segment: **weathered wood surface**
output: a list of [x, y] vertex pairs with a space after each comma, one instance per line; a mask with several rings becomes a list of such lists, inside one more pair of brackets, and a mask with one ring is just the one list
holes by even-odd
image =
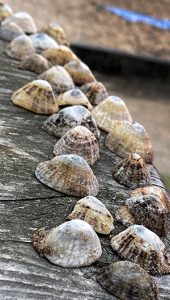
[[[45, 258], [40, 257], [34, 250], [31, 244], [31, 239], [33, 232], [44, 225], [48, 228], [58, 225], [65, 221], [66, 217], [73, 207], [78, 198], [66, 196], [46, 187], [36, 180], [34, 175], [34, 171], [38, 163], [53, 157], [52, 152], [56, 139], [44, 132], [41, 128], [42, 121], [47, 117], [37, 115], [15, 106], [11, 103], [10, 98], [13, 91], [30, 81], [36, 78], [35, 74], [17, 69], [17, 62], [9, 59], [4, 53], [5, 43], [0, 41], [0, 150], [0, 164], [1, 168], [0, 177], [0, 299], [73, 299], [81, 299], [88, 300], [99, 299], [104, 300], [115, 299], [99, 286], [96, 280], [96, 272], [97, 268], [118, 258], [113, 252], [110, 246], [108, 237], [100, 236], [103, 250], [102, 258], [95, 265], [85, 268], [70, 269], [58, 267], [49, 263]], [[104, 141], [105, 137], [103, 133], [100, 142], [100, 159], [96, 164], [93, 169], [99, 181], [100, 187], [98, 198], [104, 202], [113, 215], [116, 208], [123, 204], [128, 195], [128, 190], [121, 186], [113, 180], [111, 172], [115, 157], [109, 150], [104, 147]], [[160, 288], [161, 299], [170, 299], [170, 276], [167, 275], [155, 278]], [[123, 228], [116, 222], [114, 234], [120, 232]], [[165, 242], [168, 244], [168, 238]]]

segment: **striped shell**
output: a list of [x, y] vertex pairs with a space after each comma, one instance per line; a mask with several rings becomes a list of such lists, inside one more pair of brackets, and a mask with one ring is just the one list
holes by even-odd
[[58, 105], [60, 106], [81, 105], [85, 106], [90, 110], [93, 108], [85, 95], [80, 89], [74, 88], [58, 96], [57, 101]]

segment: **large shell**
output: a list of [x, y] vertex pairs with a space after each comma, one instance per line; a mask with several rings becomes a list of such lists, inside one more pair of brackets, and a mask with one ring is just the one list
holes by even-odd
[[46, 231], [42, 229], [36, 234], [33, 235], [33, 245], [38, 252], [42, 255], [46, 257], [51, 263], [64, 267], [75, 267], [86, 266], [90, 265], [99, 259], [102, 253], [100, 241], [97, 235], [91, 226], [87, 223], [81, 220], [71, 220], [73, 221], [66, 222], [57, 227], [50, 230], [51, 231]]
[[37, 51], [41, 51], [45, 50], [49, 48], [56, 47], [58, 46], [58, 44], [53, 38], [49, 36], [46, 33], [40, 32], [33, 34], [28, 37], [31, 39], [33, 45], [36, 50]]
[[113, 222], [113, 218], [109, 211], [107, 209], [105, 205], [95, 197], [91, 196], [88, 196], [78, 201], [77, 202], [71, 214], [70, 213], [67, 219], [71, 220], [72, 219], [80, 219], [85, 221], [91, 225], [96, 232], [103, 234], [108, 234], [114, 229]]
[[0, 21], [2, 21], [7, 18], [13, 15], [13, 13], [11, 7], [5, 3], [0, 3]]
[[78, 105], [77, 106], [73, 106], [67, 107], [59, 111], [60, 112], [51, 116], [43, 123], [42, 128], [50, 134], [60, 138], [70, 129], [76, 127], [74, 126], [81, 125], [86, 127], [97, 137], [95, 138], [99, 138], [100, 134], [100, 133], [97, 127], [95, 120], [91, 114], [85, 107]]
[[32, 17], [26, 12], [18, 12], [14, 14], [6, 19], [5, 20], [3, 23], [3, 24], [7, 23], [11, 23], [11, 22], [15, 23], [21, 27], [25, 33], [30, 34], [35, 33], [37, 30], [36, 26]]
[[157, 235], [142, 225], [132, 225], [117, 235], [111, 238], [111, 245], [114, 251], [116, 251], [121, 258], [137, 263], [147, 271], [154, 275], [159, 275], [163, 274], [170, 273], [170, 263], [169, 259], [167, 255], [166, 247]]
[[49, 187], [66, 194], [81, 197], [89, 195], [96, 196], [99, 190], [99, 185], [97, 180], [92, 170], [86, 161], [82, 157], [75, 155], [70, 154], [68, 155], [62, 155], [54, 157], [52, 160], [43, 162], [38, 165], [35, 174], [38, 180]]
[[52, 23], [50, 23], [43, 31], [45, 32], [54, 38], [58, 44], [62, 45], [69, 46], [69, 44], [70, 44], [66, 35], [63, 29], [58, 23], [54, 22]]
[[132, 123], [128, 122], [122, 122], [120, 123], [116, 123], [112, 128], [112, 129], [107, 136], [105, 145], [114, 153], [123, 158], [128, 156], [128, 155], [136, 152], [137, 153], [146, 161], [144, 162], [151, 163], [153, 160], [153, 151], [151, 142], [143, 126], [140, 124], [136, 122]]
[[97, 105], [101, 102], [108, 97], [108, 94], [106, 89], [104, 85], [101, 83], [97, 81], [93, 82], [91, 82], [83, 85], [82, 84], [81, 89], [88, 99], [93, 106]]
[[15, 38], [19, 36], [24, 34], [23, 30], [16, 24], [14, 23], [4, 23], [6, 24], [1, 24], [0, 29], [0, 37], [1, 39], [9, 42], [13, 40]]
[[11, 42], [8, 46], [6, 50], [7, 55], [10, 57], [14, 58], [18, 60], [22, 60], [26, 58], [30, 55], [35, 52], [35, 50], [30, 39], [25, 35], [20, 35], [11, 41]]
[[58, 111], [58, 106], [55, 100], [51, 85], [46, 81], [42, 80], [36, 80], [29, 83], [23, 87], [14, 92], [12, 96], [12, 102], [16, 105], [20, 106], [26, 109], [39, 114], [51, 114]]
[[65, 46], [62, 45], [54, 48], [50, 48], [44, 51], [43, 51], [42, 55], [53, 65], [62, 65], [62, 66], [66, 64], [70, 61], [72, 60], [76, 60], [78, 59], [76, 55], [73, 53], [71, 49]]
[[70, 154], [76, 154], [82, 157], [86, 160], [89, 165], [93, 166], [99, 157], [99, 146], [96, 138], [93, 133], [83, 126], [76, 126], [65, 133], [63, 137], [55, 144], [53, 153], [55, 154], [53, 155]]
[[20, 63], [19, 68], [26, 70], [29, 70], [38, 74], [40, 74], [50, 68], [51, 65], [50, 64], [44, 57], [38, 54], [34, 53], [28, 57]]
[[97, 279], [101, 286], [119, 299], [126, 300], [158, 300], [158, 289], [154, 281], [150, 275], [142, 268], [138, 265], [134, 263], [127, 261], [118, 261], [110, 264], [104, 267], [98, 271]]
[[128, 187], [132, 189], [135, 189], [142, 186], [148, 186], [150, 182], [150, 178], [143, 159], [142, 160], [141, 156], [136, 153], [132, 153], [134, 154], [129, 155], [129, 157], [124, 159], [114, 167], [113, 172], [114, 179], [116, 179], [119, 183]]
[[107, 132], [110, 132], [117, 122], [127, 121], [132, 122], [132, 119], [126, 105], [125, 104], [123, 100], [115, 96], [110, 96], [104, 100], [98, 105], [93, 109], [92, 113], [96, 120], [99, 128], [100, 128]]
[[90, 111], [92, 108], [92, 107], [90, 103], [85, 95], [80, 89], [74, 88], [58, 96], [57, 101], [58, 105], [61, 106], [79, 105], [81, 105], [86, 106]]
[[74, 88], [74, 84], [72, 79], [66, 70], [61, 66], [54, 66], [39, 76], [39, 78], [46, 80], [51, 84], [55, 93], [58, 94], [66, 91], [70, 89]]
[[71, 76], [72, 77], [75, 84], [79, 86], [90, 82], [94, 82], [95, 81], [95, 77], [94, 76], [87, 65], [84, 63], [80, 61], [76, 60], [72, 60], [64, 66], [64, 67]]

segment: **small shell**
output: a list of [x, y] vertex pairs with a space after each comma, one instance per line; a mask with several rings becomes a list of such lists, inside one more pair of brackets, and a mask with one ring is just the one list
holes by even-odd
[[96, 198], [92, 196], [88, 196], [78, 201], [77, 202], [71, 214], [70, 213], [67, 219], [69, 220], [74, 219], [80, 219], [85, 221], [91, 225], [96, 232], [103, 234], [108, 234], [114, 229], [113, 222], [113, 218], [109, 211], [107, 209], [105, 205]]
[[58, 106], [55, 100], [51, 85], [46, 81], [42, 80], [36, 80], [29, 83], [23, 87], [14, 92], [12, 96], [12, 102], [16, 105], [20, 106], [26, 109], [39, 114], [51, 114], [58, 111]]
[[92, 132], [84, 126], [76, 126], [65, 133], [61, 139], [55, 144], [53, 153], [57, 156], [57, 155], [66, 154], [76, 154], [84, 158], [90, 166], [94, 165], [97, 160], [99, 157], [99, 146], [97, 140]]
[[114, 251], [116, 251], [121, 258], [137, 263], [148, 272], [154, 275], [158, 275], [170, 273], [170, 263], [165, 246], [158, 236], [154, 233], [148, 229], [141, 225], [132, 225], [117, 235], [111, 238], [111, 245]]
[[59, 266], [66, 267], [75, 267], [86, 266], [90, 265], [100, 259], [102, 252], [100, 241], [97, 235], [91, 226], [87, 223], [81, 220], [71, 220], [73, 221], [66, 222], [57, 227], [54, 228], [49, 231], [45, 231], [44, 228], [39, 230], [38, 234], [34, 234], [32, 239], [34, 248], [40, 253], [40, 255], [44, 256], [52, 263]]
[[77, 106], [73, 106], [67, 107], [59, 111], [60, 112], [51, 116], [43, 123], [42, 127], [45, 131], [54, 136], [60, 138], [69, 130], [74, 127], [80, 125], [87, 127], [95, 136], [98, 139], [100, 137], [100, 133], [97, 127], [95, 120], [91, 114], [85, 107], [78, 105]]
[[13, 40], [15, 38], [19, 36], [24, 34], [23, 30], [16, 24], [14, 23], [5, 23], [7, 24], [2, 24], [0, 27], [0, 37], [1, 39], [9, 42]]
[[37, 30], [36, 26], [32, 17], [26, 12], [18, 12], [12, 15], [12, 16], [7, 18], [3, 23], [3, 24], [8, 23], [15, 23], [22, 28], [25, 33], [30, 34], [35, 33]]
[[158, 293], [159, 295], [158, 289], [154, 281], [150, 275], [143, 269], [138, 265], [134, 263], [127, 261], [118, 261], [110, 264], [108, 266], [104, 267], [98, 271], [97, 279], [101, 286], [105, 289], [110, 293], [119, 299], [126, 300], [138, 300], [136, 299], [145, 300], [158, 300]]
[[125, 104], [123, 100], [119, 98], [114, 96], [110, 96], [104, 100], [98, 105], [93, 109], [92, 113], [95, 118], [98, 125], [98, 127], [107, 132], [110, 132], [117, 122], [127, 121], [132, 122], [132, 119], [126, 105]]
[[97, 81], [93, 82], [92, 82], [82, 85], [81, 88], [82, 92], [84, 93], [92, 105], [97, 105], [101, 102], [108, 97], [108, 94], [106, 89], [103, 84]]
[[63, 29], [58, 23], [54, 22], [55, 23], [50, 23], [47, 28], [46, 27], [43, 31], [45, 32], [54, 38], [58, 44], [62, 45], [69, 46], [70, 44], [66, 35]]
[[57, 47], [58, 45], [54, 39], [46, 34], [42, 32], [38, 32], [38, 33], [33, 34], [28, 37], [31, 39], [33, 46], [36, 50], [37, 51], [42, 51], [53, 47]]
[[124, 206], [120, 207], [120, 208], [116, 210], [115, 215], [116, 220], [120, 223], [127, 227], [128, 227], [136, 223], [135, 219], [131, 213], [130, 212], [127, 206]]
[[57, 98], [57, 102], [59, 106], [64, 106], [77, 105], [81, 105], [85, 106], [90, 110], [92, 110], [92, 107], [90, 103], [84, 93], [80, 90], [76, 88], [69, 90], [62, 94]]
[[40, 74], [50, 68], [51, 65], [50, 64], [44, 57], [38, 54], [32, 54], [20, 63], [19, 68], [26, 70], [29, 70], [38, 74]]
[[132, 153], [134, 154], [129, 155], [129, 157], [124, 159], [114, 167], [113, 172], [114, 179], [116, 179], [119, 183], [128, 187], [132, 189], [135, 189], [141, 186], [145, 186], [149, 185], [150, 180], [149, 175], [147, 171], [146, 166], [141, 156], [136, 153]]
[[5, 3], [0, 3], [0, 21], [2, 21], [7, 18], [13, 15], [13, 13], [11, 7]]
[[121, 157], [128, 157], [128, 155], [135, 152], [139, 154], [145, 161], [145, 162], [150, 163], [153, 161], [153, 151], [151, 142], [143, 126], [140, 124], [136, 122], [132, 123], [128, 122], [120, 122], [122, 123], [117, 123], [113, 126], [106, 139], [105, 145], [114, 153]]
[[48, 50], [43, 51], [42, 55], [53, 65], [64, 65], [70, 61], [74, 59], [74, 60], [76, 59], [77, 60], [78, 59], [76, 55], [73, 53], [71, 49], [65, 46], [57, 46], [59, 47], [52, 48], [46, 49]]
[[39, 78], [46, 80], [52, 85], [54, 91], [57, 95], [70, 89], [74, 88], [74, 84], [72, 79], [66, 70], [61, 66], [54, 66], [39, 76]]
[[12, 40], [12, 41], [8, 46], [6, 50], [6, 54], [10, 57], [14, 58], [18, 60], [22, 60], [27, 58], [27, 57], [35, 52], [35, 50], [30, 39], [25, 35], [21, 35]]
[[89, 68], [86, 64], [80, 61], [76, 60], [72, 60], [64, 66], [64, 67], [71, 76], [72, 77], [75, 84], [79, 86], [90, 82], [94, 82], [95, 80], [95, 78]]
[[44, 184], [60, 192], [70, 195], [81, 197], [89, 195], [96, 196], [99, 190], [99, 185], [97, 180], [94, 175], [92, 170], [88, 164], [82, 157], [75, 155], [70, 154], [68, 155], [62, 155], [54, 157], [52, 160], [43, 162], [38, 165], [35, 174], [38, 180]]

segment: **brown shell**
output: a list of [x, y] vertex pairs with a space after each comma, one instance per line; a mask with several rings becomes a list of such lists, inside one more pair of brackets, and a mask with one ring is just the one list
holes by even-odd
[[54, 22], [52, 23], [50, 23], [43, 31], [45, 32], [56, 40], [57, 43], [61, 45], [69, 46], [70, 44], [66, 35], [63, 29], [58, 23]]
[[136, 221], [134, 217], [130, 212], [127, 206], [123, 206], [119, 208], [118, 208], [115, 213], [115, 217], [117, 221], [127, 227], [132, 226], [130, 225], [136, 224]]
[[3, 24], [8, 23], [15, 23], [22, 28], [22, 29], [25, 33], [30, 34], [35, 33], [37, 30], [36, 26], [32, 17], [26, 12], [18, 12], [14, 14], [6, 19], [5, 20], [3, 23]]
[[113, 126], [106, 139], [105, 145], [114, 153], [123, 158], [128, 156], [130, 154], [134, 153], [138, 153], [147, 163], [151, 163], [153, 160], [154, 154], [153, 156], [153, 151], [151, 142], [143, 126], [140, 124], [136, 122], [132, 123], [128, 122], [120, 122], [122, 123], [117, 123]]
[[63, 106], [78, 105], [82, 105], [86, 107], [90, 110], [92, 110], [92, 106], [87, 98], [83, 92], [79, 89], [78, 88], [74, 88], [74, 89], [69, 90], [61, 94], [57, 97], [57, 102], [59, 106]]
[[108, 94], [106, 89], [104, 85], [101, 83], [97, 81], [93, 82], [91, 82], [83, 85], [82, 84], [81, 89], [88, 99], [93, 106], [97, 105], [101, 102], [108, 97]]
[[11, 16], [12, 15], [13, 15], [12, 9], [11, 8], [8, 4], [4, 3], [0, 3], [0, 21], [2, 21], [7, 18]]
[[22, 60], [26, 58], [35, 52], [35, 50], [30, 39], [25, 35], [19, 35], [19, 36], [12, 40], [12, 42], [7, 46], [6, 53], [8, 56], [14, 58], [18, 60]]
[[15, 38], [19, 36], [24, 34], [24, 32], [17, 24], [13, 23], [4, 23], [6, 24], [1, 24], [0, 29], [0, 38], [3, 40], [10, 42]]
[[42, 55], [53, 65], [62, 65], [62, 66], [66, 64], [70, 61], [74, 59], [75, 60], [77, 60], [78, 59], [76, 55], [73, 53], [71, 49], [65, 46], [62, 45], [54, 48], [50, 48], [42, 52]]
[[28, 70], [34, 72], [38, 74], [40, 74], [45, 71], [49, 69], [51, 65], [50, 64], [44, 57], [38, 54], [32, 54], [20, 63], [19, 68], [26, 70]]

